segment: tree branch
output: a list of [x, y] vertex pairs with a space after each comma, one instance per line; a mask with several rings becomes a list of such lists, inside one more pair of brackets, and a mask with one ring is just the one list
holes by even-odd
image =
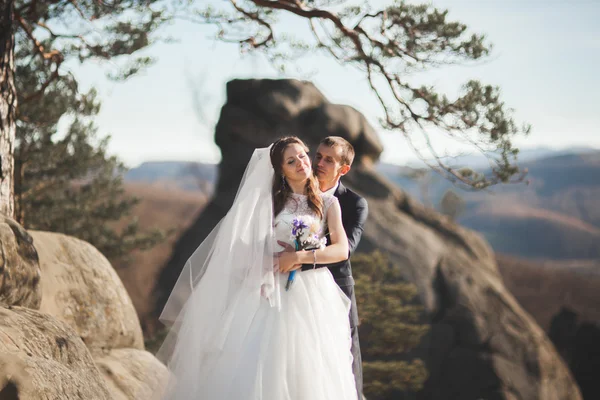
[[27, 24], [23, 17], [19, 14], [15, 13], [15, 18], [20, 26], [32, 43], [35, 51], [44, 61], [50, 62], [50, 65], [54, 65], [54, 70], [42, 84], [39, 90], [32, 94], [21, 98], [21, 102], [24, 103], [37, 99], [41, 96], [52, 82], [59, 77], [59, 68], [62, 63], [64, 58], [61, 52], [55, 49], [48, 52], [35, 36], [34, 36], [32, 28]]
[[37, 53], [45, 60], [58, 61], [62, 62], [63, 57], [59, 50], [52, 50], [48, 52], [46, 50], [39, 40], [34, 36], [32, 28], [29, 26], [21, 15], [15, 12], [15, 17], [19, 25], [25, 32], [27, 36], [32, 42]]
[[86, 20], [90, 20], [91, 19], [87, 17], [83, 11], [79, 6], [75, 0], [68, 0], [68, 1], [74, 8], [82, 18]]
[[247, 43], [254, 48], [258, 48], [266, 45], [274, 39], [273, 31], [271, 25], [259, 16], [258, 12], [251, 12], [247, 11], [242, 8], [237, 4], [236, 0], [230, 0], [230, 2], [236, 10], [251, 20], [256, 22], [267, 29], [269, 33], [265, 39], [260, 42], [256, 42], [254, 37], [250, 37], [243, 41], [243, 42]]
[[[240, 19], [229, 17], [237, 27], [245, 22], [258, 23], [270, 33], [258, 43], [254, 35], [238, 42], [250, 44], [251, 49], [263, 48], [268, 55], [275, 53], [277, 44], [272, 23], [265, 18], [269, 12], [283, 11], [307, 20], [316, 45], [342, 64], [351, 64], [366, 72], [368, 84], [382, 107], [384, 128], [395, 130], [402, 134], [418, 157], [430, 167], [452, 181], [479, 189], [501, 182], [507, 182], [518, 173], [518, 168], [510, 163], [516, 160], [516, 150], [512, 147], [511, 138], [518, 134], [528, 134], [529, 128], [519, 130], [500, 100], [496, 89], [471, 80], [464, 87], [465, 94], [451, 101], [431, 88], [413, 86], [406, 75], [426, 68], [467, 62], [488, 55], [489, 48], [482, 35], [466, 35], [467, 27], [459, 22], [446, 22], [447, 10], [440, 11], [428, 5], [415, 5], [399, 2], [382, 10], [371, 12], [362, 6], [350, 6], [336, 12], [323, 8], [333, 3], [315, 6], [315, 2], [302, 0], [229, 0]], [[447, 163], [447, 158], [436, 151], [429, 128], [440, 129], [450, 138], [472, 146], [488, 158], [492, 169], [488, 176], [458, 169]], [[414, 143], [415, 139], [410, 131], [415, 129], [423, 137], [427, 151], [434, 160], [429, 160]], [[218, 24], [226, 25], [228, 21], [222, 14], [218, 14]], [[208, 23], [211, 15], [208, 8], [204, 20]]]

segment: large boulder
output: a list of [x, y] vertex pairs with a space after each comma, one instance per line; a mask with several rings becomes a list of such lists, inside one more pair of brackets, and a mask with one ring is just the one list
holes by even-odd
[[131, 348], [143, 350], [143, 337], [138, 318], [130, 298], [117, 274], [105, 257], [92, 245], [79, 239], [61, 234], [37, 231], [30, 231], [39, 256], [42, 275], [42, 299], [40, 310], [66, 322], [76, 330], [93, 355], [100, 354], [115, 348]]
[[111, 400], [148, 400], [154, 398], [155, 394], [160, 392], [166, 385], [169, 374], [167, 368], [150, 353], [146, 351], [141, 351], [137, 349], [125, 348], [112, 350], [106, 354], [95, 359], [96, 364], [102, 373], [111, 394]]
[[227, 84], [227, 102], [222, 109], [214, 138], [223, 153], [215, 196], [197, 220], [178, 242], [158, 281], [156, 312], [160, 311], [186, 260], [231, 206], [245, 167], [254, 148], [267, 146], [281, 135], [298, 135], [313, 149], [324, 136], [337, 135], [344, 137], [354, 145], [357, 155], [352, 171], [344, 180], [347, 185], [368, 199], [370, 212], [360, 249], [367, 251], [377, 248], [389, 254], [408, 280], [417, 285], [421, 301], [431, 321], [431, 329], [420, 350], [431, 375], [419, 398], [436, 400], [517, 399], [540, 400], [581, 399], [579, 390], [567, 368], [544, 333], [504, 287], [491, 248], [479, 235], [456, 224], [447, 218], [421, 205], [375, 172], [372, 166], [383, 148], [374, 130], [359, 112], [349, 107], [329, 103], [311, 83], [292, 80], [234, 80]]
[[90, 353], [83, 342], [71, 327], [47, 314], [26, 308], [16, 307], [6, 308], [0, 307], [0, 398], [10, 400], [37, 400], [41, 399], [64, 400], [76, 399], [97, 400], [112, 400], [112, 396]]

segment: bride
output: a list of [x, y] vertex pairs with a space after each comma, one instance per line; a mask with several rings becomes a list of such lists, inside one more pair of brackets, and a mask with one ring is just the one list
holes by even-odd
[[[267, 148], [254, 150], [231, 209], [187, 262], [161, 315], [161, 320], [172, 327], [157, 356], [165, 362], [171, 374], [164, 392], [156, 394], [160, 399], [252, 400], [357, 400], [351, 365], [349, 311], [350, 301], [335, 283], [328, 268], [300, 271], [301, 264], [332, 263], [348, 258], [348, 245], [341, 219], [341, 210], [336, 198], [319, 193], [305, 144], [297, 137], [284, 137]], [[277, 241], [284, 242], [300, 250], [285, 253]], [[324, 234], [329, 231], [331, 245], [324, 247]]]

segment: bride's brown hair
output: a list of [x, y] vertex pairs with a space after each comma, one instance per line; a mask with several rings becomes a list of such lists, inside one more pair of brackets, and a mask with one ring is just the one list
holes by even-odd
[[[309, 150], [302, 140], [294, 136], [283, 137], [274, 142], [270, 150], [270, 158], [275, 174], [273, 180], [273, 187], [272, 191], [273, 195], [274, 216], [277, 216], [283, 209], [285, 204], [292, 192], [284, 177], [282, 168], [283, 162], [283, 155], [288, 146], [292, 144], [299, 144], [307, 154]], [[319, 218], [323, 218], [323, 202], [318, 192], [318, 186], [317, 181], [312, 172], [306, 181], [306, 190], [308, 206], [312, 209]]]

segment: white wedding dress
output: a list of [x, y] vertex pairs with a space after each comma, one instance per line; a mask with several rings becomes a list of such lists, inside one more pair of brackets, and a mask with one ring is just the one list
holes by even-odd
[[[281, 294], [281, 310], [277, 311], [265, 305], [261, 318], [256, 324], [257, 337], [251, 338], [262, 350], [252, 349], [253, 345], [247, 347], [249, 356], [264, 352], [264, 373], [258, 383], [262, 390], [261, 396], [252, 399], [273, 400], [355, 400], [357, 396], [352, 371], [351, 339], [348, 313], [351, 302], [338, 286], [327, 268], [317, 269], [297, 272], [292, 286]], [[290, 234], [293, 218], [310, 215], [314, 216], [307, 204], [306, 196], [294, 194], [275, 220], [275, 234], [277, 239], [292, 245]], [[324, 214], [333, 201], [338, 201], [334, 196], [324, 196]], [[280, 285], [284, 287], [289, 274], [280, 274]], [[235, 398], [243, 399], [243, 392], [236, 392]], [[321, 221], [322, 232], [326, 231], [324, 221]], [[246, 371], [240, 371], [241, 376], [245, 375]]]
[[[351, 339], [348, 313], [350, 305], [349, 298], [339, 289], [327, 267], [304, 271], [297, 271], [294, 282], [288, 291], [281, 289], [279, 307], [273, 307], [263, 296], [255, 296], [254, 291], [243, 294], [230, 311], [230, 326], [219, 347], [208, 361], [199, 362], [197, 366], [185, 359], [186, 368], [178, 372], [181, 382], [173, 380], [168, 391], [161, 399], [228, 400], [356, 400], [357, 396], [352, 370]], [[294, 245], [291, 230], [293, 218], [315, 215], [308, 206], [306, 196], [293, 194], [282, 211], [273, 221], [275, 239]], [[188, 335], [186, 342], [177, 344], [183, 349], [193, 349], [199, 345]], [[322, 194], [324, 202], [324, 215], [336, 198]], [[276, 273], [275, 277], [281, 288], [285, 287], [288, 275]], [[325, 221], [320, 220], [322, 232], [326, 232]], [[199, 301], [193, 293], [189, 301]], [[181, 357], [185, 358], [187, 354], [183, 351]], [[250, 319], [245, 317], [255, 315]]]

